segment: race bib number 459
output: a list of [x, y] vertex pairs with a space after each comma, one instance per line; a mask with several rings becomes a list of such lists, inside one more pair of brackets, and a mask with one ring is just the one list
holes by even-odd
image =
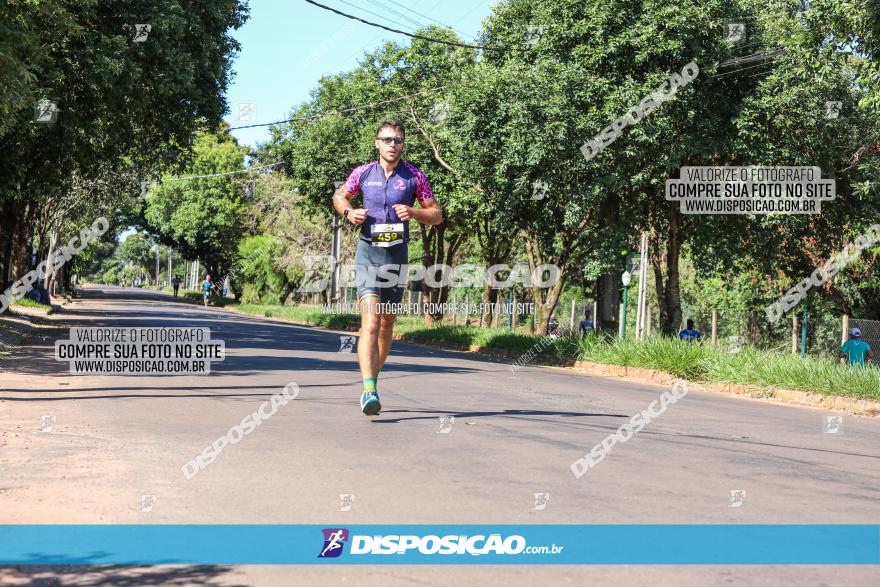
[[403, 223], [395, 223], [391, 224], [374, 224], [371, 228], [371, 240], [373, 246], [387, 247], [393, 245], [398, 244], [403, 242], [404, 232], [404, 227]]

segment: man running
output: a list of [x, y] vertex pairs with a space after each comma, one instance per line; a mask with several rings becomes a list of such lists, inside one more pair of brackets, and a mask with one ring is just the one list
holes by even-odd
[[173, 295], [175, 298], [178, 297], [179, 288], [181, 283], [181, 278], [177, 275], [176, 274], [172, 281], [173, 291]]
[[[397, 120], [385, 120], [378, 126], [375, 144], [379, 154], [379, 160], [355, 168], [345, 183], [333, 195], [333, 204], [337, 212], [352, 223], [362, 227], [355, 258], [358, 300], [361, 314], [361, 327], [358, 348], [358, 357], [364, 388], [360, 402], [364, 415], [377, 415], [381, 409], [377, 388], [377, 379], [391, 348], [395, 316], [387, 306], [401, 303], [406, 280], [408, 259], [409, 221], [413, 219], [424, 224], [436, 225], [442, 223], [442, 214], [425, 175], [421, 170], [401, 159], [405, 141], [405, 127]], [[353, 208], [348, 200], [363, 193], [363, 208]], [[421, 208], [412, 208], [417, 199]]]
[[204, 293], [204, 307], [207, 309], [211, 293], [212, 285], [211, 277], [209, 273], [205, 278], [204, 283], [203, 281], [202, 286]]

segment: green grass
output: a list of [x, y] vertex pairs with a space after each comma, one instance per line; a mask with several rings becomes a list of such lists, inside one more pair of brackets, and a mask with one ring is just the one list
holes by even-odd
[[14, 306], [18, 306], [36, 308], [46, 310], [50, 310], [53, 308], [49, 305], [47, 305], [36, 302], [28, 298], [21, 298], [13, 303]]

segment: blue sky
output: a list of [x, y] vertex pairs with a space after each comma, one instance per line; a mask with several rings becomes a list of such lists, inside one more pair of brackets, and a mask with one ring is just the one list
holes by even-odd
[[[228, 90], [227, 96], [230, 112], [225, 119], [233, 126], [270, 122], [286, 119], [292, 107], [306, 100], [322, 75], [329, 75], [352, 69], [365, 52], [386, 41], [409, 42], [407, 37], [363, 24], [332, 13], [300, 0], [250, 0], [250, 19], [234, 35], [241, 45], [241, 50], [233, 66], [236, 76]], [[412, 32], [417, 26], [403, 17], [401, 13], [421, 23], [430, 24], [429, 20], [417, 12], [471, 36], [460, 35], [467, 43], [479, 31], [481, 20], [490, 14], [492, 0], [315, 0], [335, 9], [395, 28]], [[264, 127], [232, 131], [240, 143], [254, 146], [269, 137]], [[254, 104], [254, 111], [247, 120], [247, 105], [241, 121], [239, 104]]]

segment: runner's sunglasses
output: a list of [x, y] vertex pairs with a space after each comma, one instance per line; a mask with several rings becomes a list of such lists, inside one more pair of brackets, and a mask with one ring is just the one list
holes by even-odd
[[384, 143], [384, 144], [389, 145], [393, 142], [398, 145], [402, 144], [404, 142], [404, 138], [399, 136], [393, 137], [378, 137], [376, 138]]

